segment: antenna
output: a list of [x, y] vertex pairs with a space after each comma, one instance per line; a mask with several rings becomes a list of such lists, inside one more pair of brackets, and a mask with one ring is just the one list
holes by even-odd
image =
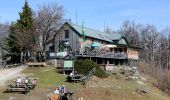
[[104, 33], [105, 31], [105, 19], [104, 21]]
[[76, 25], [77, 23], [77, 8], [76, 10]]

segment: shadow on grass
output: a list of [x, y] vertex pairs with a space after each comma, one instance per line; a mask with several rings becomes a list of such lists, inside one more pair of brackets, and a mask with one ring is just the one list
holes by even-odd
[[24, 91], [5, 91], [7, 90], [1, 92], [4, 94], [12, 94], [10, 93], [15, 94], [13, 93], [18, 94], [28, 94], [30, 92], [25, 93]]

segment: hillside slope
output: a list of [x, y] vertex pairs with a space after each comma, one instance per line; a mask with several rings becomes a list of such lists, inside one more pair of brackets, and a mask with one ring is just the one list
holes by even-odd
[[[83, 100], [170, 100], [170, 97], [157, 88], [152, 85], [152, 83], [146, 80], [144, 83], [144, 81], [132, 80], [126, 80], [124, 76], [122, 75], [118, 77], [120, 78], [116, 78], [112, 75], [109, 77], [104, 79], [98, 78], [94, 76], [87, 84], [85, 88], [83, 88], [78, 92], [74, 95], [73, 99], [76, 100], [82, 99]], [[142, 87], [148, 89], [148, 93], [141, 93], [141, 94], [137, 92], [136, 91], [137, 88], [139, 88]]]

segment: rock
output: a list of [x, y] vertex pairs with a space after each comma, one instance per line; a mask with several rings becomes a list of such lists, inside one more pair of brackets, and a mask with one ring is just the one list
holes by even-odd
[[141, 81], [137, 81], [138, 84], [141, 85], [147, 85], [145, 83]]
[[83, 97], [81, 97], [77, 100], [83, 100]]
[[145, 78], [141, 76], [140, 77], [142, 81], [146, 81], [146, 78]]
[[111, 73], [114, 75], [116, 75], [119, 74], [115, 71]]
[[16, 97], [11, 97], [7, 100], [16, 100]]
[[113, 77], [117, 80], [119, 79], [122, 79], [122, 75], [120, 74], [118, 74]]
[[132, 76], [133, 81], [134, 80], [137, 80], [139, 78], [136, 76]]
[[136, 92], [140, 94], [148, 94], [149, 92], [149, 88], [144, 87], [140, 87], [136, 89]]
[[125, 80], [131, 81], [133, 79], [131, 78], [133, 77], [129, 76], [125, 78], [127, 79]]

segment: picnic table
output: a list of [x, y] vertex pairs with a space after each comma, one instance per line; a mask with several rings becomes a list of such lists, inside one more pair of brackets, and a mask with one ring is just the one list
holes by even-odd
[[64, 95], [51, 93], [47, 95], [47, 100], [70, 100], [71, 97], [75, 92], [67, 88], [65, 88], [65, 92]]
[[25, 93], [25, 94], [29, 92], [31, 90], [26, 86], [18, 87], [15, 85], [9, 85], [6, 90], [6, 92], [21, 92]]
[[44, 62], [30, 62], [26, 64], [30, 67], [35, 67], [39, 66], [44, 67], [46, 66], [46, 63]]
[[74, 76], [69, 76], [67, 77], [67, 81], [72, 82], [73, 81], [74, 82], [78, 82], [76, 81], [80, 82], [83, 81], [84, 77], [83, 79], [84, 75], [72, 75]]
[[[34, 89], [38, 82], [38, 78], [28, 78], [29, 82], [27, 85], [29, 87], [27, 88]], [[20, 86], [21, 87], [23, 87], [25, 84], [24, 80], [25, 82], [25, 78], [22, 78], [22, 80]], [[31, 82], [34, 80], [36, 80], [36, 83], [34, 84]], [[16, 83], [16, 80], [13, 81]]]
[[[14, 84], [11, 84], [7, 86], [6, 92], [22, 92], [26, 94], [27, 93], [31, 90], [35, 88], [37, 84], [37, 79], [36, 78], [29, 78], [29, 80], [30, 80], [28, 84], [26, 84], [24, 83], [24, 79], [23, 77], [21, 84], [20, 82], [19, 86], [17, 86], [16, 81], [17, 80], [14, 80]], [[32, 80], [35, 80], [36, 79], [36, 83], [34, 84], [33, 85]]]
[[[29, 83], [28, 85], [27, 83], [27, 87], [30, 89], [34, 89], [36, 85], [34, 84]], [[25, 84], [20, 84], [20, 87], [25, 87]]]

